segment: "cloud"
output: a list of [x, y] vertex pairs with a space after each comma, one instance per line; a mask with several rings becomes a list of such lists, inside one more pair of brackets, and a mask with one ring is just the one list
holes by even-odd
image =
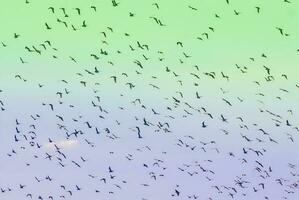
[[60, 148], [66, 149], [67, 148], [71, 148], [75, 147], [78, 143], [78, 140], [61, 140], [59, 141], [50, 143], [46, 143], [45, 146], [48, 149], [55, 149], [55, 146], [53, 145], [55, 145]]

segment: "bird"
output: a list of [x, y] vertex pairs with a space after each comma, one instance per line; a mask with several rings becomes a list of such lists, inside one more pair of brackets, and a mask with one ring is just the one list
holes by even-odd
[[79, 8], [73, 8], [77, 11], [78, 15], [81, 15], [81, 9]]
[[256, 8], [257, 13], [260, 13], [260, 7], [258, 6], [254, 7]]
[[86, 20], [83, 20], [82, 25], [82, 27], [86, 28], [87, 27]]
[[51, 30], [52, 29], [46, 22], [45, 25], [47, 30]]
[[141, 133], [141, 132], [139, 127], [137, 126], [136, 126], [138, 137], [140, 140], [142, 137], [140, 133]]
[[240, 13], [239, 11], [234, 10], [234, 14], [238, 16]]
[[14, 33], [14, 38], [16, 39], [20, 37], [20, 34]]
[[275, 28], [281, 33], [279, 34], [284, 35], [284, 30], [282, 28], [278, 27]]
[[22, 57], [19, 57], [20, 60], [22, 64], [24, 64], [28, 62], [24, 61]]
[[118, 3], [114, 0], [112, 0], [112, 4], [114, 8], [115, 7], [119, 5], [119, 3]]
[[92, 8], [96, 13], [97, 9], [96, 6], [91, 6], [91, 10]]
[[223, 98], [222, 99], [223, 101], [230, 106], [232, 106], [232, 104], [227, 100]]

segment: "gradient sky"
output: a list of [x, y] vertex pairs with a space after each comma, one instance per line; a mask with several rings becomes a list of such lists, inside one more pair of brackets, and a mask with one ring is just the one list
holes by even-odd
[[[24, 1], [11, 0], [3, 2], [0, 8], [0, 164], [0, 198], [5, 200], [30, 199], [29, 194], [35, 199], [41, 198], [66, 199], [164, 199], [224, 199], [247, 199], [299, 199], [299, 174], [298, 131], [299, 85], [298, 76], [299, 50], [299, 3], [295, 1], [288, 3], [282, 0], [244, 1], [230, 0], [228, 5], [225, 0], [177, 1], [164, 0], [160, 2], [131, 0], [119, 0], [115, 8], [110, 1], [79, 0], [43, 1], [32, 0]], [[159, 26], [151, 16], [159, 19], [166, 26]], [[244, 189], [235, 183], [239, 179], [244, 181]], [[136, 125], [140, 128], [142, 138], [138, 139]], [[77, 137], [71, 135], [75, 130], [83, 132]], [[54, 156], [51, 161], [45, 158], [47, 153]], [[165, 125], [161, 128], [159, 123], [169, 123], [169, 128]], [[266, 76], [272, 76], [274, 80], [266, 81]], [[254, 150], [264, 152], [258, 157]], [[221, 120], [221, 114], [227, 119], [227, 123]], [[139, 48], [137, 42], [148, 47]], [[117, 76], [116, 84], [110, 76]], [[130, 89], [127, 83], [132, 83], [135, 87]], [[56, 151], [55, 144], [60, 148], [60, 153]], [[65, 8], [67, 18], [60, 8]], [[50, 26], [51, 30], [46, 29], [45, 22]], [[149, 122], [149, 126], [144, 125], [144, 119]], [[261, 189], [260, 183], [265, 183], [265, 188]], [[50, 7], [54, 7], [55, 13], [51, 13]], [[80, 16], [74, 8], [80, 8]], [[101, 54], [101, 50], [106, 51], [108, 55]], [[95, 59], [91, 54], [97, 55], [100, 59]], [[142, 68], [137, 65], [136, 60], [142, 64]], [[53, 112], [48, 104], [55, 106]], [[228, 76], [229, 80], [225, 79], [221, 73]], [[46, 180], [47, 175], [51, 177], [52, 181]], [[77, 192], [76, 185], [83, 189]], [[175, 195], [175, 190], [180, 191], [180, 195]], [[223, 101], [228, 99], [232, 106]], [[90, 6], [96, 6], [96, 13]], [[106, 178], [107, 182], [103, 184], [102, 178]], [[21, 35], [15, 39], [14, 33]], [[113, 169], [113, 173], [109, 172], [109, 166]], [[87, 26], [82, 28], [83, 20]], [[282, 28], [283, 34], [276, 28]], [[203, 121], [208, 127], [202, 127]], [[278, 180], [282, 180], [283, 184], [278, 184]], [[63, 121], [56, 116], [63, 116]], [[90, 129], [85, 122], [90, 122]], [[66, 128], [59, 128], [58, 123]], [[21, 190], [20, 185], [27, 185]], [[158, 2], [159, 10], [154, 4]], [[96, 135], [96, 127], [100, 133]]]

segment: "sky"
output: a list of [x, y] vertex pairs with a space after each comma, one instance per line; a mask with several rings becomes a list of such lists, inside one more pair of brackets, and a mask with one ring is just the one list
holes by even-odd
[[298, 2], [278, 0], [229, 1], [223, 0], [151, 1], [123, 0], [115, 1], [116, 7], [111, 0], [64, 0], [58, 1], [12, 0], [4, 2], [0, 9], [0, 176], [0, 199], [8, 200], [27, 199], [137, 199], [141, 200], [174, 199], [288, 199], [295, 200], [299, 198], [298, 117], [299, 88], [298, 73], [299, 55]]

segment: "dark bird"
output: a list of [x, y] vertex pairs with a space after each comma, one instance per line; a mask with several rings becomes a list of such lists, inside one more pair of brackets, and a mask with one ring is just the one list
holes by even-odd
[[91, 7], [96, 13], [97, 10], [95, 6], [91, 6]]
[[227, 100], [223, 98], [221, 99], [230, 106], [232, 106], [232, 104]]
[[234, 9], [234, 14], [238, 16], [240, 13], [241, 12], [239, 12], [235, 10]]
[[20, 37], [20, 34], [14, 33], [14, 38], [16, 39]]
[[257, 13], [260, 13], [260, 7], [256, 6], [255, 9], [256, 7]]
[[202, 124], [202, 128], [206, 128], [207, 126], [203, 120]]
[[154, 3], [151, 5], [154, 5], [158, 10], [159, 8], [159, 7], [158, 3]]
[[83, 28], [87, 27], [87, 26], [85, 19], [82, 23], [82, 27], [85, 27]]
[[115, 7], [119, 5], [119, 3], [118, 3], [114, 0], [112, 0], [112, 4], [114, 8]]
[[47, 30], [51, 30], [52, 29], [46, 22], [45, 25]]
[[138, 137], [140, 140], [142, 137], [140, 133], [141, 132], [139, 127], [137, 126], [136, 126]]
[[284, 35], [283, 29], [279, 27], [276, 27], [276, 29], [281, 33], [279, 34]]
[[28, 62], [24, 61], [22, 57], [19, 57], [20, 60], [22, 64], [24, 64]]
[[80, 8], [73, 8], [77, 11], [78, 15], [81, 15], [81, 11]]

